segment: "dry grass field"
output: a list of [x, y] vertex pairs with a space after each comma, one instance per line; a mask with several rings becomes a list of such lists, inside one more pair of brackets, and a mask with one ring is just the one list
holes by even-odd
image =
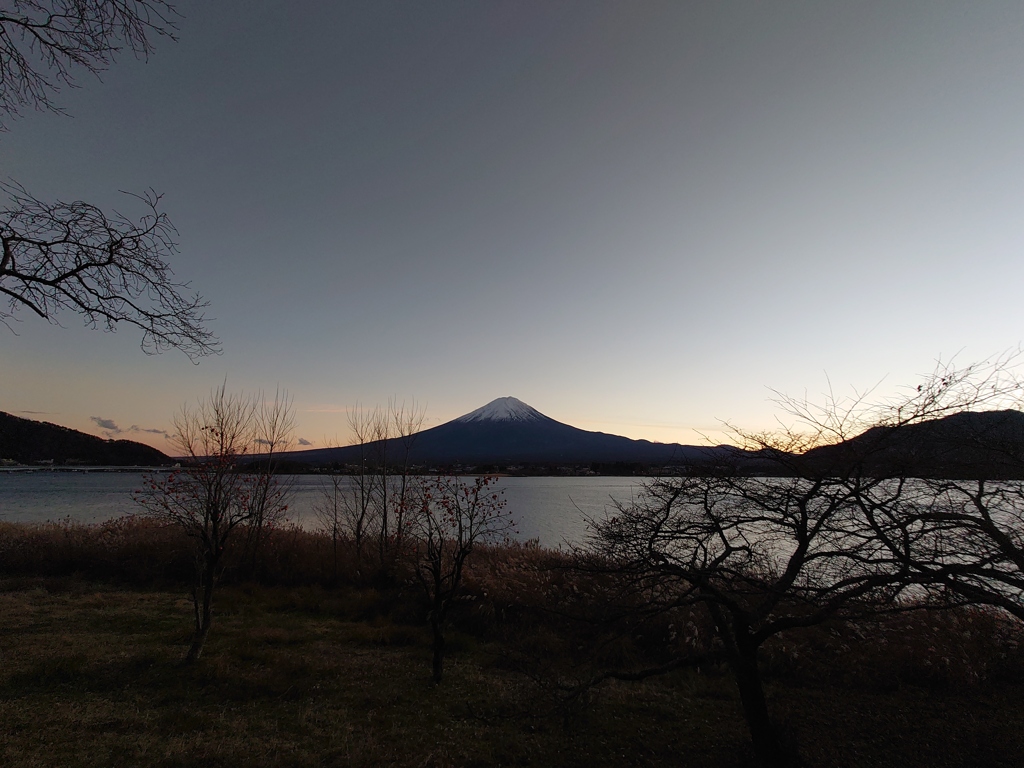
[[[182, 664], [192, 624], [189, 594], [174, 574], [142, 578], [143, 555], [133, 562], [126, 552], [146, 553], [169, 544], [79, 530], [60, 536], [9, 528], [0, 531], [0, 550], [13, 565], [0, 579], [0, 760], [2, 766], [436, 766], [746, 766], [754, 763], [732, 678], [714, 665], [680, 670], [639, 683], [608, 681], [575, 698], [558, 684], [586, 677], [595, 667], [593, 637], [524, 608], [577, 588], [562, 574], [532, 570], [528, 563], [551, 555], [524, 548], [482, 550], [469, 578], [465, 608], [454, 617], [445, 681], [436, 686], [430, 681], [430, 637], [415, 594], [400, 582], [388, 588], [342, 582], [329, 586], [276, 570], [263, 580], [228, 580], [218, 593], [214, 630], [198, 664]], [[1017, 628], [985, 613], [906, 615], [872, 628], [844, 625], [795, 634], [765, 650], [765, 662], [771, 710], [810, 766], [1024, 766], [1024, 663]], [[602, 658], [640, 658], [645, 641], [628, 637]], [[309, 563], [310, 542], [295, 534], [307, 555], [278, 552], [275, 563]], [[53, 555], [38, 576], [25, 552]], [[90, 566], [90, 558], [113, 541], [122, 542]], [[53, 548], [60, 544], [71, 565], [63, 567]], [[125, 572], [110, 573], [114, 562], [129, 563]]]

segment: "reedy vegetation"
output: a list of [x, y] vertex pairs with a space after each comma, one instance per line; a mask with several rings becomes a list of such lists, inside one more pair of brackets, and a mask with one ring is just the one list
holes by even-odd
[[[221, 765], [270, 764], [285, 751], [296, 765], [445, 763], [530, 761], [566, 765], [618, 765], [626, 753], [649, 765], [743, 765], [754, 756], [744, 747], [738, 706], [712, 623], [698, 606], [681, 606], [654, 616], [618, 611], [605, 602], [615, 580], [576, 569], [572, 556], [525, 543], [477, 547], [467, 560], [461, 597], [454, 602], [442, 699], [427, 695], [432, 644], [424, 595], [409, 566], [400, 566], [390, 586], [369, 586], [355, 570], [352, 541], [341, 541], [341, 577], [333, 581], [332, 544], [328, 535], [285, 525], [268, 532], [255, 575], [244, 569], [244, 530], [229, 541], [218, 600], [217, 628], [202, 659], [183, 671], [176, 664], [191, 641], [186, 604], [174, 595], [191, 584], [191, 544], [181, 530], [138, 517], [92, 526], [66, 522], [37, 525], [0, 524], [0, 559], [5, 600], [25, 600], [24, 608], [7, 607], [10, 659], [1, 684], [15, 707], [48, 700], [82, 701], [101, 717], [131, 720], [131, 739], [115, 728], [105, 740], [126, 755], [146, 743], [151, 764], [172, 765], [216, 754]], [[1011, 765], [1024, 751], [1012, 727], [1024, 673], [1019, 627], [997, 612], [964, 606], [837, 621], [769, 638], [758, 657], [775, 717], [814, 765], [958, 765], [982, 752]], [[676, 658], [701, 659], [700, 665], [641, 683], [618, 683], [608, 674], [654, 668]], [[68, 611], [61, 649], [29, 651], [50, 611]], [[40, 738], [54, 739], [61, 755], [60, 737], [38, 729], [61, 728], [57, 705], [35, 725]], [[3, 744], [29, 746], [29, 731], [19, 724]], [[102, 749], [91, 759], [83, 753], [74, 764], [101, 765]], [[174, 706], [195, 713], [178, 727]], [[23, 722], [15, 709], [9, 709], [8, 722]]]

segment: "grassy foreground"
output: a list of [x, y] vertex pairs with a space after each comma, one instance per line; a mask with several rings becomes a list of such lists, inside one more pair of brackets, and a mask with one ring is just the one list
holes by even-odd
[[[220, 593], [216, 623], [205, 655], [195, 667], [181, 665], [190, 627], [190, 602], [181, 590], [120, 587], [73, 577], [11, 577], [0, 580], [0, 766], [403, 766], [530, 765], [599, 766], [637, 765], [740, 766], [753, 762], [730, 677], [716, 670], [685, 670], [641, 683], [605, 683], [576, 709], [558, 708], [544, 686], [511, 668], [501, 643], [454, 633], [446, 680], [439, 687], [429, 683], [429, 637], [418, 623], [372, 610], [380, 594], [352, 588], [227, 586]], [[773, 709], [812, 766], [1018, 766], [1024, 764], [1024, 697], [1020, 685], [996, 682], [961, 687], [827, 685], [780, 675], [769, 688]]]
[[[0, 523], [0, 767], [43, 766], [572, 766], [748, 766], [754, 761], [731, 674], [715, 665], [685, 669], [641, 682], [606, 681], [576, 697], [572, 686], [604, 671], [637, 669], [662, 663], [667, 655], [707, 652], [714, 640], [700, 611], [685, 611], [636, 624], [603, 624], [605, 589], [562, 554], [525, 543], [479, 548], [467, 564], [465, 591], [448, 636], [445, 680], [437, 687], [430, 681], [430, 640], [422, 594], [399, 562], [385, 581], [374, 578], [372, 566], [319, 533], [288, 527], [273, 531], [248, 569], [241, 550], [230, 552], [229, 569], [216, 597], [213, 630], [202, 659], [190, 667], [182, 664], [192, 628], [190, 544], [179, 532], [133, 517], [97, 525]], [[872, 624], [839, 623], [786, 634], [764, 647], [762, 657], [770, 711], [810, 767], [1024, 766], [1024, 634], [1020, 624], [983, 609], [901, 613]]]

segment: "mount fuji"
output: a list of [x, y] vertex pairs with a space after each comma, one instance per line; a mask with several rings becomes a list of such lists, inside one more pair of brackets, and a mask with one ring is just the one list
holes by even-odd
[[[502, 397], [444, 424], [416, 433], [408, 459], [413, 464], [439, 465], [580, 464], [604, 463], [656, 464], [705, 462], [716, 457], [723, 449], [658, 443], [580, 429], [553, 419], [514, 397]], [[292, 452], [287, 456], [296, 461], [312, 463], [355, 463], [360, 455], [358, 447], [344, 447]]]
[[478, 409], [455, 419], [454, 423], [488, 422], [486, 421], [502, 422], [515, 421], [522, 422], [550, 420], [538, 411], [525, 403], [513, 397], [503, 397], [494, 400]]

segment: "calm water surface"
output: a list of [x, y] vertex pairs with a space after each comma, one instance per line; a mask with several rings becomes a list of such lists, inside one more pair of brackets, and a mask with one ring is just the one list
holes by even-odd
[[[100, 522], [127, 514], [139, 513], [140, 509], [132, 500], [131, 492], [141, 487], [145, 472], [6, 472], [0, 471], [0, 520], [38, 522], [68, 518], [83, 522]], [[507, 506], [517, 524], [520, 540], [539, 539], [542, 545], [552, 547], [568, 542], [580, 542], [586, 532], [585, 517], [600, 517], [612, 504], [612, 499], [627, 501], [638, 492], [642, 479], [610, 477], [519, 477], [499, 479], [498, 487], [504, 489]], [[316, 527], [313, 508], [320, 500], [325, 479], [315, 475], [301, 475], [288, 478], [295, 483], [295, 495], [290, 505], [289, 518], [310, 530]]]

